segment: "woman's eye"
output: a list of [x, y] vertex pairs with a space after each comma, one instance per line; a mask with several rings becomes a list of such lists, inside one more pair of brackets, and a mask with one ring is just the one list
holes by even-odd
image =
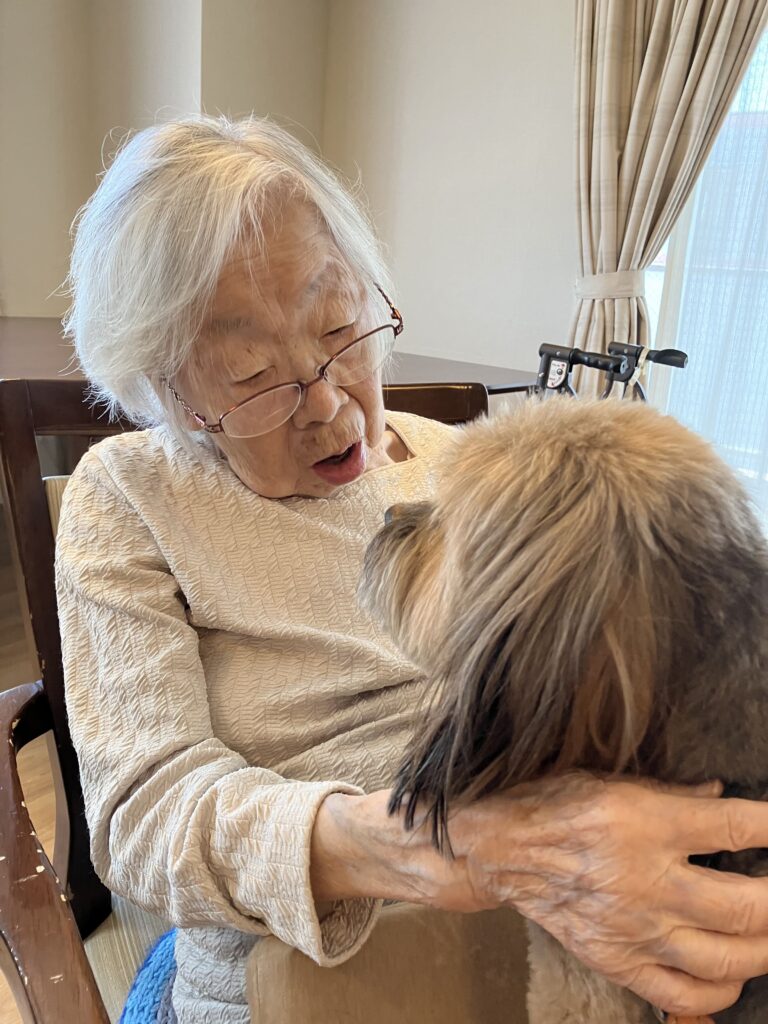
[[327, 332], [326, 336], [337, 336], [353, 327], [355, 323], [348, 323], [350, 324], [343, 325], [331, 331]]
[[256, 382], [265, 375], [267, 371], [265, 370], [263, 371], [259, 371], [252, 375], [246, 378], [239, 380], [235, 382], [237, 385], [252, 384]]

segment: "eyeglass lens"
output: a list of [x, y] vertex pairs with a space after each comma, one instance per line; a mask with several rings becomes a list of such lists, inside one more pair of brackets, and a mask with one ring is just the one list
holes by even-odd
[[[258, 436], [275, 429], [291, 417], [301, 403], [302, 387], [298, 384], [287, 384], [255, 396], [225, 415], [222, 420], [222, 428], [229, 437], [239, 438]], [[348, 386], [361, 382], [375, 373], [382, 365], [394, 347], [395, 333], [393, 325], [385, 325], [349, 346], [332, 359], [326, 370], [325, 378], [332, 384], [338, 386]]]

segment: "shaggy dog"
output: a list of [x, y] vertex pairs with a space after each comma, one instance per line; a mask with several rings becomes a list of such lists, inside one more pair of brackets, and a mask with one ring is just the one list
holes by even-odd
[[[396, 507], [366, 553], [361, 599], [406, 653], [435, 679], [437, 698], [398, 772], [389, 810], [405, 806], [408, 825], [425, 807], [437, 847], [446, 846], [449, 809], [487, 794], [544, 776], [575, 770], [643, 775], [681, 784], [723, 779], [727, 794], [761, 800], [768, 790], [768, 551], [760, 527], [735, 476], [702, 439], [643, 403], [554, 399], [530, 403], [514, 414], [479, 421], [462, 429], [444, 459], [434, 502]], [[647, 1003], [586, 969], [539, 927], [530, 923], [531, 981], [528, 1004], [531, 1024], [650, 1024], [657, 1019]], [[767, 1024], [768, 976], [748, 982], [737, 1005], [714, 1018], [728, 1024]], [[768, 875], [768, 850], [711, 856], [706, 863], [724, 870]]]

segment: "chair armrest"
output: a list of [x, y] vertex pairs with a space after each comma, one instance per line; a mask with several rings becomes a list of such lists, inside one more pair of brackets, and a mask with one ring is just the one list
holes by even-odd
[[51, 728], [51, 716], [41, 682], [19, 686], [0, 694], [0, 939], [0, 959], [25, 1024], [59, 1024], [68, 1019], [83, 1024], [110, 1024], [98, 990], [73, 915], [59, 881], [36, 836], [25, 805], [18, 775], [16, 753], [26, 742]]

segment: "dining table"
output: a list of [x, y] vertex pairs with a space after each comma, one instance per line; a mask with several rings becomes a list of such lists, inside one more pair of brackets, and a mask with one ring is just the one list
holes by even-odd
[[478, 382], [484, 384], [490, 396], [518, 393], [527, 393], [536, 381], [536, 371], [518, 369], [406, 352], [397, 352], [387, 373], [387, 382], [395, 384], [405, 383], [416, 384], [465, 382]]

